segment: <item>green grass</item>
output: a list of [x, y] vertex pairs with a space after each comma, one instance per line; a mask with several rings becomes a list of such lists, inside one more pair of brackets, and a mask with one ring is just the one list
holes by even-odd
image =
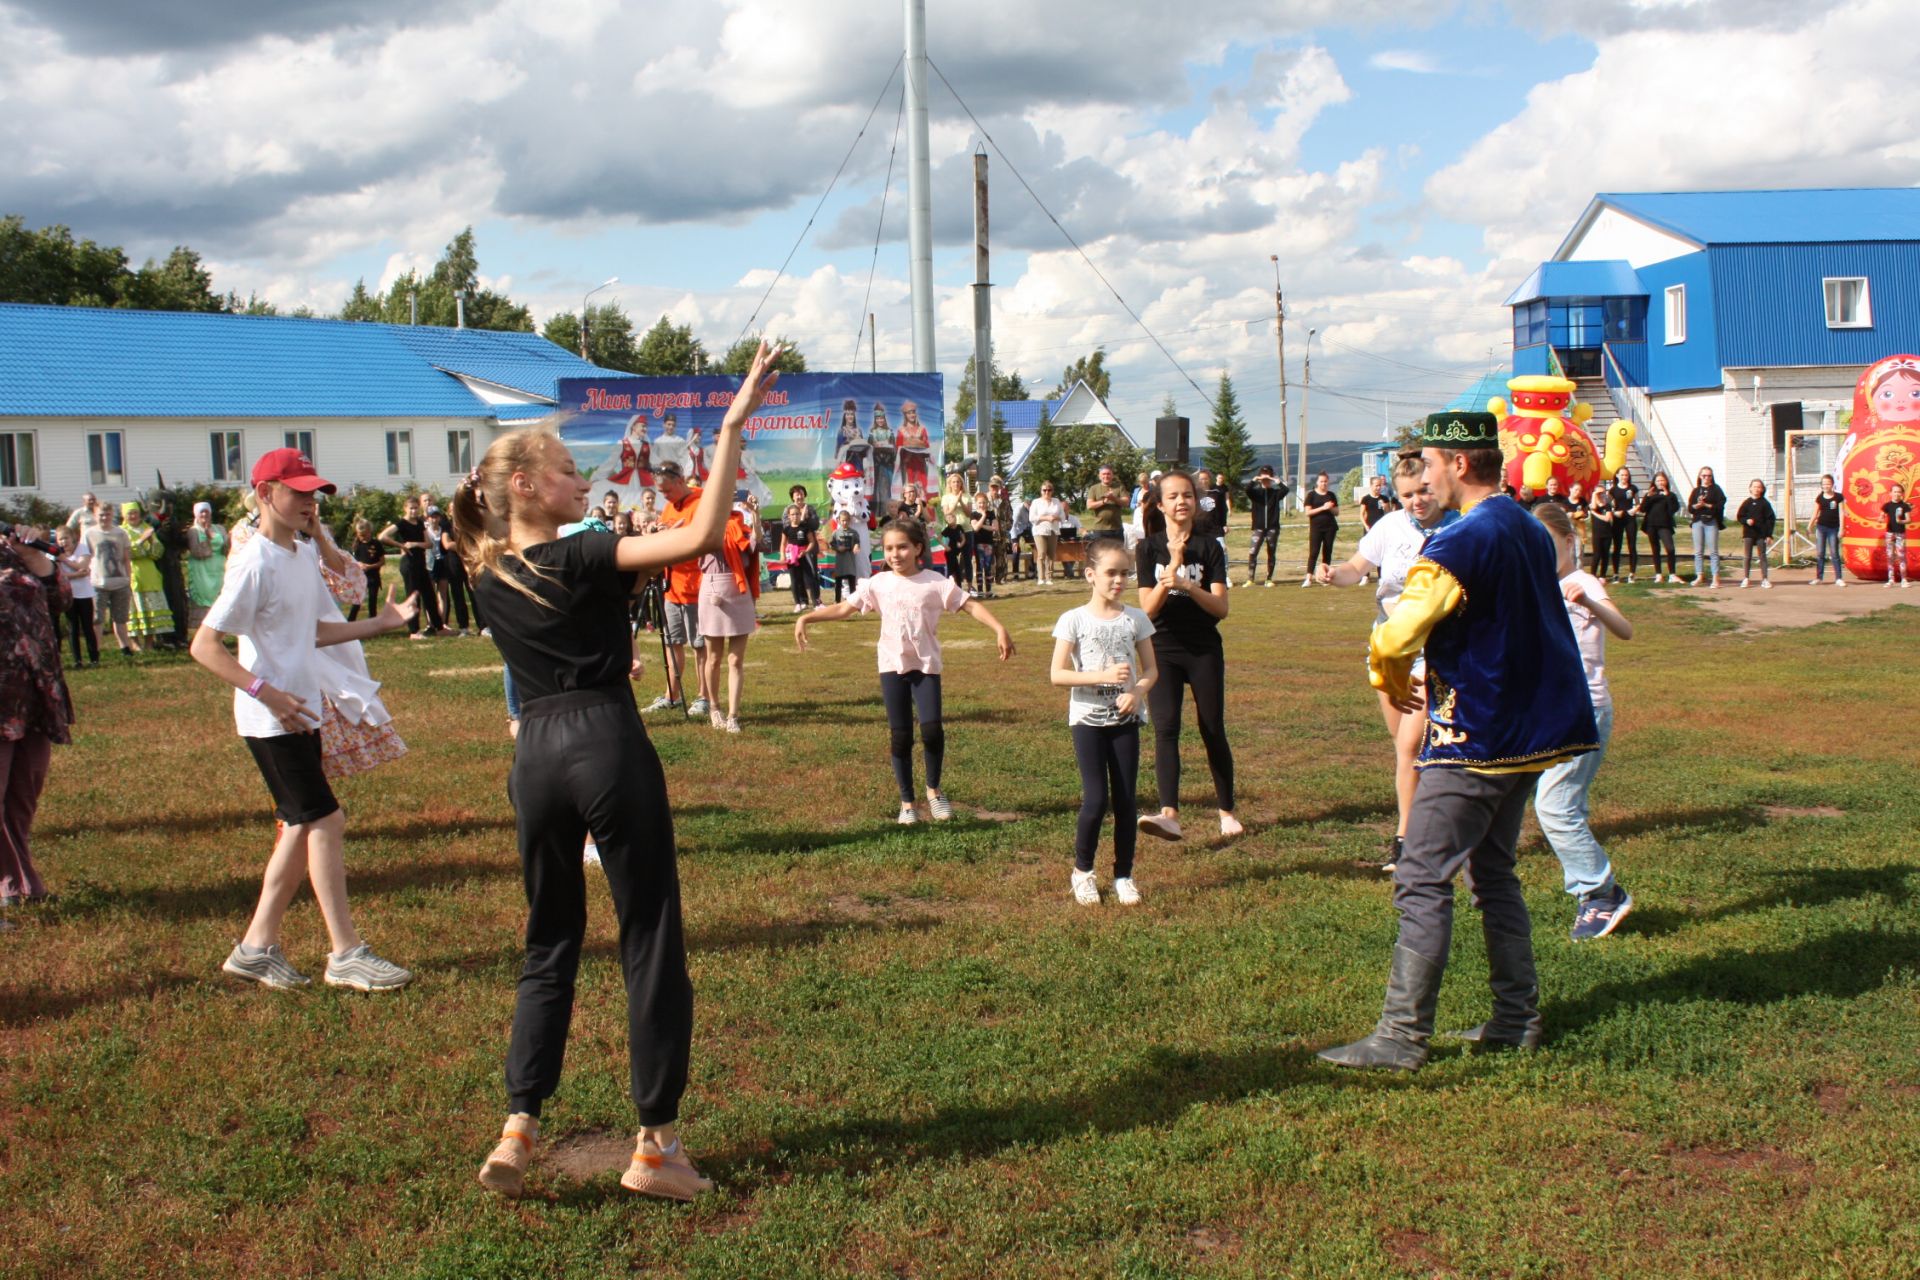
[[[565, 1079], [526, 1202], [492, 1200], [472, 1180], [502, 1117], [501, 1073], [524, 908], [503, 781], [512, 754], [486, 643], [379, 641], [370, 652], [412, 754], [346, 785], [351, 888], [362, 928], [421, 980], [396, 997], [240, 989], [215, 971], [249, 911], [271, 834], [264, 793], [213, 680], [173, 659], [75, 675], [82, 725], [57, 760], [39, 819], [37, 857], [62, 899], [0, 936], [0, 1213], [10, 1274], [53, 1276], [1208, 1276], [1911, 1275], [1920, 1252], [1920, 931], [1908, 677], [1914, 610], [1789, 632], [1737, 634], [1665, 592], [1619, 590], [1641, 634], [1611, 651], [1619, 728], [1595, 793], [1597, 826], [1640, 905], [1619, 937], [1574, 948], [1557, 865], [1531, 835], [1521, 864], [1537, 931], [1549, 1043], [1529, 1057], [1475, 1058], [1448, 1046], [1411, 1079], [1341, 1075], [1314, 1065], [1313, 1049], [1363, 1033], [1377, 1013], [1394, 926], [1387, 883], [1359, 866], [1391, 828], [1387, 744], [1359, 662], [1371, 594], [1285, 587], [1232, 595], [1229, 710], [1248, 836], [1142, 847], [1142, 908], [1076, 909], [1066, 890], [1077, 782], [1044, 632], [1078, 594], [995, 602], [1022, 649], [1005, 668], [964, 618], [947, 623], [950, 825], [896, 828], [867, 624], [819, 627], [813, 654], [795, 655], [784, 600], [770, 597], [737, 739], [688, 723], [655, 726], [675, 804], [698, 1015], [685, 1135], [722, 1191], [689, 1208], [627, 1198], [596, 1154], [630, 1142], [623, 1001], [604, 882], [592, 873], [592, 925]], [[1441, 1024], [1478, 1022], [1486, 1006], [1484, 953], [1464, 898]], [[325, 937], [305, 894], [289, 920], [288, 954], [313, 972]], [[1209, 787], [1191, 728], [1184, 793], [1190, 826], [1205, 830]]]

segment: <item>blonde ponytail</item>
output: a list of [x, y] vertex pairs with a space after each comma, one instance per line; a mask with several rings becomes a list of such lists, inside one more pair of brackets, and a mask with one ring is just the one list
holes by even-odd
[[526, 429], [503, 434], [492, 443], [478, 465], [457, 486], [451, 503], [455, 537], [461, 558], [474, 578], [490, 573], [528, 598], [550, 608], [557, 607], [526, 584], [517, 574], [503, 572], [502, 565], [510, 556], [536, 576], [546, 576], [541, 569], [522, 560], [509, 542], [512, 495], [509, 481], [515, 472], [539, 472], [547, 465], [543, 453], [550, 447], [564, 447], [555, 433], [541, 429]]

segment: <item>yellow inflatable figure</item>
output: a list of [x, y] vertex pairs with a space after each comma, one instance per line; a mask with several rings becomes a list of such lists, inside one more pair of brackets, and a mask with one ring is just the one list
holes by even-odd
[[1591, 405], [1573, 402], [1576, 383], [1560, 376], [1526, 375], [1508, 380], [1511, 402], [1496, 396], [1489, 401], [1489, 410], [1501, 419], [1501, 443], [1506, 462], [1506, 481], [1510, 486], [1541, 492], [1550, 478], [1558, 478], [1563, 493], [1574, 483], [1581, 483], [1589, 494], [1598, 485], [1606, 483], [1627, 461], [1628, 451], [1638, 432], [1634, 424], [1623, 419], [1614, 423], [1607, 432], [1604, 455], [1597, 449], [1584, 427], [1592, 415]]

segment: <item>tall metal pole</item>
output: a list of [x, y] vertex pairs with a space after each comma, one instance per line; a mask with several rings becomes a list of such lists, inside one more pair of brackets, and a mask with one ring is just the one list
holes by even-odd
[[1298, 455], [1298, 469], [1296, 495], [1301, 502], [1308, 490], [1307, 478], [1308, 474], [1307, 463], [1311, 376], [1311, 343], [1318, 329], [1308, 329], [1303, 377], [1303, 402]]
[[983, 485], [991, 469], [993, 418], [989, 249], [988, 157], [983, 148], [974, 154], [974, 215], [976, 280], [973, 286], [975, 347], [976, 456], [978, 460], [977, 478]]
[[1278, 254], [1270, 256], [1275, 272], [1276, 330], [1279, 368], [1280, 422], [1280, 449], [1281, 469], [1284, 470], [1289, 450], [1289, 430], [1288, 383], [1285, 359], [1284, 330], [1285, 316], [1278, 264]]
[[935, 372], [936, 368], [931, 258], [932, 254], [929, 163], [928, 96], [925, 0], [905, 0], [905, 99], [909, 151], [908, 174], [908, 236], [914, 372]]
[[876, 322], [874, 313], [870, 312], [868, 318], [868, 342], [870, 357], [870, 373], [877, 373]]

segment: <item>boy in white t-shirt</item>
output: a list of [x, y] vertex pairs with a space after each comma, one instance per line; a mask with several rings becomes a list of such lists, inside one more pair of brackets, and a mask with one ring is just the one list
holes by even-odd
[[[348, 908], [343, 859], [344, 818], [323, 771], [320, 735], [321, 682], [314, 663], [317, 647], [359, 640], [406, 626], [417, 610], [416, 598], [389, 604], [379, 615], [354, 622], [328, 620], [334, 609], [312, 543], [297, 536], [318, 531], [318, 493], [333, 493], [336, 487], [317, 476], [309, 460], [294, 448], [271, 450], [254, 467], [251, 478], [259, 509], [260, 532], [230, 559], [223, 589], [191, 642], [192, 657], [235, 689], [234, 719], [266, 782], [283, 825], [265, 874], [260, 899], [245, 935], [222, 965], [223, 971], [279, 990], [300, 987], [310, 982], [285, 957], [279, 945], [282, 922], [304, 872], [310, 877], [334, 948], [326, 963], [325, 982], [365, 991], [397, 989], [412, 980], [410, 972], [376, 956], [356, 931]], [[222, 644], [226, 634], [240, 636], [238, 661]]]
[[[66, 618], [75, 669], [85, 665], [98, 666], [98, 634], [95, 621], [95, 590], [91, 579], [92, 551], [81, 541], [79, 532], [71, 525], [64, 525], [55, 530], [61, 553], [56, 559], [58, 571], [70, 586], [72, 599]], [[82, 660], [83, 641], [90, 659], [86, 664]]]
[[1579, 543], [1565, 508], [1544, 502], [1532, 513], [1548, 528], [1558, 546], [1560, 584], [1593, 703], [1598, 745], [1595, 750], [1541, 772], [1534, 799], [1537, 820], [1562, 867], [1565, 888], [1578, 902], [1571, 938], [1576, 941], [1603, 938], [1613, 931], [1633, 908], [1633, 899], [1616, 880], [1608, 856], [1592, 832], [1589, 815], [1589, 790], [1606, 752], [1613, 722], [1613, 706], [1605, 669], [1605, 644], [1608, 631], [1623, 640], [1632, 639], [1633, 626], [1610, 601], [1604, 583], [1579, 567]]

